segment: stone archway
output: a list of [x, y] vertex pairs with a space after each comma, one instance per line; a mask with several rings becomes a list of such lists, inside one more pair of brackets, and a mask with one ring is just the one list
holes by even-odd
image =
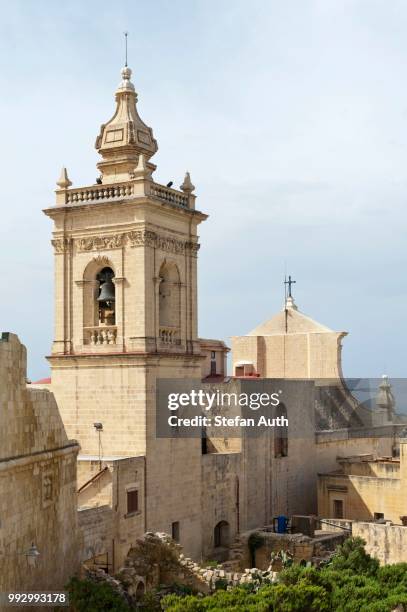
[[228, 547], [230, 542], [230, 524], [226, 521], [222, 520], [215, 525], [214, 532], [214, 548], [221, 548]]
[[140, 601], [143, 597], [145, 594], [145, 586], [144, 582], [140, 580], [137, 584], [135, 592], [135, 595], [136, 601]]

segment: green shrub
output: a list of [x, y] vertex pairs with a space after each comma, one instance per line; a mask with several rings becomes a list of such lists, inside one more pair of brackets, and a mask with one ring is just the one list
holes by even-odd
[[378, 581], [392, 587], [402, 586], [407, 587], [407, 563], [398, 563], [400, 564], [390, 565], [380, 567], [377, 573], [377, 577]]
[[109, 584], [105, 582], [100, 582], [96, 583], [87, 579], [83, 580], [73, 577], [66, 587], [69, 594], [71, 609], [75, 612], [103, 612], [111, 610], [117, 612], [127, 612], [131, 609], [126, 602], [121, 598], [119, 594], [115, 592]]
[[[279, 583], [264, 584], [260, 573], [257, 581], [226, 590], [227, 580], [221, 579], [217, 580], [215, 593], [209, 596], [188, 594], [188, 589], [176, 584], [166, 588], [172, 593], [163, 597], [159, 603], [157, 597], [147, 594], [141, 608], [147, 612], [155, 612], [161, 609], [170, 612], [223, 612], [227, 609], [231, 612], [326, 612], [330, 611], [345, 612], [390, 612], [400, 604], [404, 605], [407, 611], [407, 562], [390, 566], [380, 567], [377, 561], [369, 556], [364, 549], [362, 540], [358, 538], [350, 538], [339, 547], [330, 565], [321, 568], [307, 567], [295, 564], [279, 573]], [[127, 604], [106, 584], [73, 579], [68, 587], [71, 597], [74, 612], [102, 612], [112, 610], [119, 612], [130, 610]]]
[[261, 586], [251, 583], [226, 591], [216, 591], [212, 596], [190, 597], [182, 598], [171, 596], [162, 601], [163, 608], [169, 612], [222, 612], [226, 609], [235, 612], [327, 612], [332, 610], [339, 612], [391, 612], [398, 604], [403, 604], [407, 607], [407, 564], [403, 563], [379, 568], [379, 563], [365, 552], [363, 539], [357, 538], [349, 538], [339, 547], [330, 564], [321, 568], [305, 567], [295, 564], [279, 573], [279, 583]]
[[348, 538], [342, 545], [338, 547], [337, 551], [332, 560], [330, 568], [338, 570], [350, 570], [357, 573], [363, 574], [374, 575], [377, 573], [379, 566], [379, 562], [366, 553], [364, 547], [365, 541], [358, 537], [356, 538]]
[[210, 561], [206, 561], [203, 565], [203, 567], [208, 568], [214, 568], [218, 567], [219, 564], [218, 561], [214, 560], [208, 560]]
[[218, 590], [226, 590], [228, 585], [228, 581], [226, 579], [222, 578], [218, 578], [215, 582], [215, 589]]

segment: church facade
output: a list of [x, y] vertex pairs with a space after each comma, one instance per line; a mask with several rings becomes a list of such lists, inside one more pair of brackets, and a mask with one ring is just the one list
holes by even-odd
[[[276, 515], [316, 513], [318, 445], [315, 436], [315, 404], [318, 393], [313, 377], [340, 378], [340, 346], [343, 333], [335, 333], [299, 314], [293, 301], [286, 303], [284, 311], [268, 326], [259, 328], [247, 336], [233, 339], [234, 379], [225, 379], [227, 346], [221, 341], [198, 338], [197, 260], [199, 248], [198, 225], [208, 217], [196, 207], [195, 189], [187, 172], [179, 190], [159, 184], [153, 177], [156, 167], [152, 160], [158, 146], [151, 129], [141, 119], [137, 110], [137, 95], [131, 80], [131, 70], [125, 66], [116, 95], [116, 109], [112, 119], [102, 125], [95, 144], [101, 158], [97, 183], [74, 188], [64, 168], [57, 184], [56, 204], [43, 212], [54, 222], [52, 243], [55, 255], [55, 330], [50, 362], [52, 373], [51, 385], [68, 437], [79, 441], [78, 472], [80, 519], [91, 552], [81, 560], [106, 554], [107, 569], [117, 569], [134, 540], [145, 531], [165, 531], [180, 541], [189, 557], [221, 558], [239, 532], [269, 524]], [[243, 433], [239, 440], [215, 439], [204, 444], [199, 438], [161, 438], [157, 436], [157, 381], [163, 379], [217, 382], [227, 390], [242, 390], [247, 383], [259, 385], [259, 377], [273, 377], [286, 391], [286, 408], [290, 424], [288, 444], [271, 430], [258, 440]], [[324, 438], [324, 457], [334, 458], [337, 439]], [[100, 520], [99, 547], [91, 543], [99, 536], [92, 527], [91, 509], [97, 509]], [[287, 387], [286, 378], [307, 379], [300, 388]]]
[[[102, 158], [99, 164], [100, 178], [95, 185], [73, 189], [65, 169], [59, 179], [55, 205], [44, 212], [54, 221], [53, 242], [55, 254], [55, 335], [50, 361], [52, 372], [52, 388], [68, 435], [78, 440], [81, 447], [78, 469], [80, 487], [87, 484], [108, 462], [144, 456], [143, 490], [137, 490], [138, 511], [144, 514], [142, 529], [150, 531], [164, 531], [175, 534], [189, 554], [197, 558], [229, 543], [240, 529], [268, 522], [272, 517], [270, 481], [263, 455], [272, 456], [272, 437], [266, 442], [267, 451], [254, 442], [239, 442], [237, 453], [235, 445], [209, 445], [210, 452], [203, 452], [201, 439], [163, 439], [156, 436], [156, 379], [198, 379], [225, 375], [226, 346], [220, 341], [199, 339], [197, 327], [197, 284], [198, 226], [207, 217], [195, 207], [194, 187], [187, 173], [179, 191], [156, 183], [152, 175], [156, 168], [151, 159], [158, 148], [151, 129], [144, 124], [137, 113], [137, 99], [129, 68], [125, 68], [116, 95], [116, 111], [112, 119], [103, 126], [95, 144]], [[288, 477], [282, 495], [275, 495], [277, 488], [273, 485], [275, 499], [287, 499]], [[298, 461], [298, 483], [307, 481]], [[285, 466], [301, 455], [293, 450]], [[308, 510], [315, 509], [315, 500], [309, 500]], [[285, 502], [278, 512], [287, 510]], [[125, 506], [122, 514], [131, 514]], [[86, 504], [93, 504], [88, 494]]]

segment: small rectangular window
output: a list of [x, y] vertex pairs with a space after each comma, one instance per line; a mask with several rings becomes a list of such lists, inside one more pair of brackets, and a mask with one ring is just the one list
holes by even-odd
[[333, 508], [334, 518], [338, 519], [342, 519], [343, 517], [343, 500], [334, 499], [333, 502]]
[[216, 359], [216, 355], [215, 351], [211, 351], [211, 357], [212, 361], [214, 359]]
[[376, 521], [383, 520], [384, 518], [384, 514], [379, 512], [375, 512], [374, 515], [374, 520]]
[[285, 433], [281, 434], [276, 427], [276, 434], [274, 446], [274, 455], [276, 458], [287, 457], [288, 455], [288, 439]]
[[208, 447], [206, 434], [202, 434], [201, 441], [201, 451], [202, 455], [204, 455], [208, 454]]
[[139, 511], [138, 503], [139, 501], [138, 498], [138, 490], [134, 489], [132, 490], [128, 490], [127, 493], [127, 514], [131, 514]]
[[172, 523], [172, 538], [175, 542], [179, 542], [180, 534], [180, 526], [179, 521], [177, 521]]

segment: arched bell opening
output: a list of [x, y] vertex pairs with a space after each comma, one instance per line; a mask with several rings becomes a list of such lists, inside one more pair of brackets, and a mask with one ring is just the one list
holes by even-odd
[[117, 336], [116, 300], [115, 273], [110, 261], [105, 258], [100, 262], [98, 258], [89, 262], [84, 271], [83, 280], [81, 284], [83, 293], [83, 329], [84, 333], [83, 340], [84, 344], [95, 346], [116, 344]]
[[163, 344], [180, 344], [181, 299], [181, 288], [180, 277], [177, 265], [172, 262], [164, 262], [160, 268], [159, 277], [159, 292], [158, 297], [159, 305], [159, 335], [160, 339]]
[[115, 304], [116, 300], [115, 295], [115, 286], [113, 282], [114, 276], [114, 271], [109, 267], [105, 267], [96, 275], [96, 279], [99, 283], [98, 294], [96, 298], [97, 308], [98, 324], [110, 326], [115, 325], [116, 321]]

